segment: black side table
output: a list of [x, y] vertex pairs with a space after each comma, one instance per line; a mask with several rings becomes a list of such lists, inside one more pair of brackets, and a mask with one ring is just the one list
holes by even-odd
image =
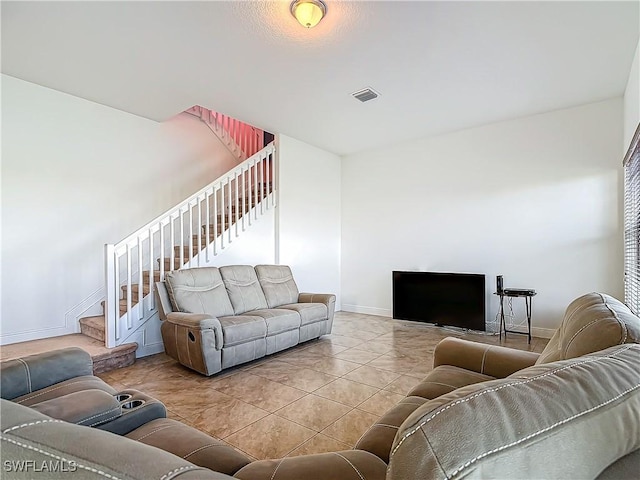
[[507, 330], [506, 325], [504, 311], [504, 297], [517, 298], [521, 297], [525, 299], [525, 303], [527, 319], [528, 329], [526, 333], [528, 336], [528, 343], [531, 344], [531, 325], [532, 303], [532, 297], [537, 294], [534, 290], [506, 289], [500, 292], [495, 292], [500, 298], [500, 340], [504, 331], [505, 340], [508, 333], [526, 334], [522, 332], [511, 330]]

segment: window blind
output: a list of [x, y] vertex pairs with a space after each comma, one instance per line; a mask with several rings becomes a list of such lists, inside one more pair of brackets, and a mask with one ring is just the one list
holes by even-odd
[[623, 162], [624, 168], [624, 258], [625, 302], [635, 314], [640, 314], [640, 124], [639, 124]]

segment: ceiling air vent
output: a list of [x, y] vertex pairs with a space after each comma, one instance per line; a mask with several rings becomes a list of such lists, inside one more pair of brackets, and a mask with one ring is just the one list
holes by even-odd
[[366, 88], [361, 90], [360, 90], [353, 93], [351, 95], [358, 100], [362, 102], [366, 102], [376, 98], [380, 95], [372, 89], [370, 88]]

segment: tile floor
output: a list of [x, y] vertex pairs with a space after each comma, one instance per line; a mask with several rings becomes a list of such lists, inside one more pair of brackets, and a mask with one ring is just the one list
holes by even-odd
[[138, 360], [135, 365], [98, 375], [117, 389], [133, 388], [160, 399], [167, 407], [168, 415], [227, 442], [255, 459], [273, 458], [350, 449], [371, 424], [397, 402], [431, 370], [433, 350], [439, 341], [449, 335], [492, 344], [500, 344], [525, 350], [541, 351], [549, 340], [534, 338], [529, 346], [525, 335], [511, 335], [501, 342], [497, 336], [466, 333], [410, 322], [375, 316], [337, 312], [332, 334], [265, 358], [207, 377], [185, 368], [163, 353]]

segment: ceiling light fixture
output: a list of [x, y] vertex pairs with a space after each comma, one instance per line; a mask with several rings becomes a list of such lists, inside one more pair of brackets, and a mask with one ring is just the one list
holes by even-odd
[[325, 3], [321, 0], [296, 0], [291, 3], [290, 10], [292, 14], [303, 27], [310, 28], [316, 26], [326, 14], [327, 8]]

